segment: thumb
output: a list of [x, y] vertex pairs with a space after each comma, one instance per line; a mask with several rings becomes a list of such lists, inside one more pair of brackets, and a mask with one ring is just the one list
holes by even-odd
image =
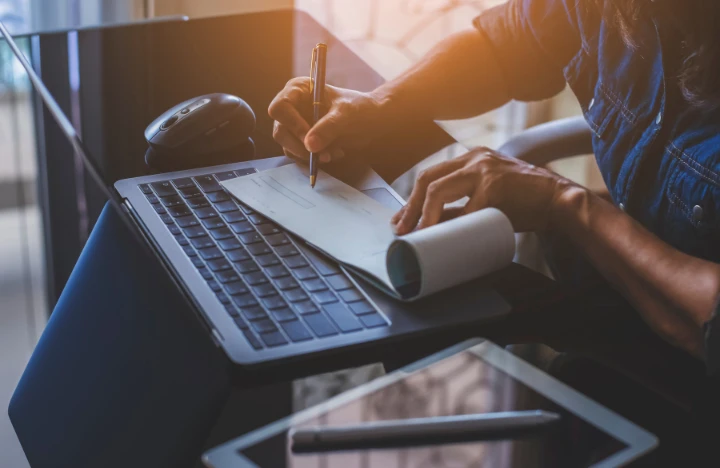
[[319, 120], [308, 132], [304, 140], [305, 147], [310, 152], [319, 152], [326, 149], [339, 137], [344, 125], [344, 120], [340, 114], [335, 111], [331, 111]]

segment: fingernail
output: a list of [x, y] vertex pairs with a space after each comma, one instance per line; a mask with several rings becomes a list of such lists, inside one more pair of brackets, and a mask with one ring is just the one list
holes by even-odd
[[307, 141], [305, 143], [306, 149], [311, 152], [315, 151], [315, 150], [318, 146], [320, 143], [320, 139], [317, 137], [313, 135], [309, 136], [311, 137], [306, 138]]
[[396, 224], [391, 222], [390, 225], [392, 231], [394, 235], [398, 235], [398, 231], [397, 226]]
[[332, 160], [331, 159], [330, 155], [325, 153], [320, 156], [320, 161], [323, 163], [328, 163]]

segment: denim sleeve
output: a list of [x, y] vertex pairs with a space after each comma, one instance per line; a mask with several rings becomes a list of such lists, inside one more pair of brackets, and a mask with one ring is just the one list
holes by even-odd
[[587, 0], [509, 0], [508, 2], [488, 10], [474, 19], [473, 23], [476, 28], [486, 35], [491, 44], [513, 99], [525, 101], [539, 100], [551, 97], [561, 91], [565, 85], [563, 69], [574, 56], [581, 50], [582, 24], [587, 12]]

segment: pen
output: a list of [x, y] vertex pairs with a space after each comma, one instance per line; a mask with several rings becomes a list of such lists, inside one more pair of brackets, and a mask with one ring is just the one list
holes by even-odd
[[317, 452], [335, 450], [366, 449], [431, 445], [443, 443], [455, 443], [482, 440], [492, 440], [516, 438], [531, 435], [546, 428], [560, 420], [560, 415], [542, 410], [502, 412], [478, 414], [380, 421], [342, 426], [323, 426], [293, 429], [290, 433], [293, 452]]
[[[321, 116], [322, 107], [322, 102], [324, 94], [326, 71], [326, 66], [327, 46], [323, 43], [318, 43], [314, 48], [312, 53], [310, 74], [313, 100], [313, 125], [317, 123]], [[310, 170], [310, 184], [313, 189], [317, 178], [319, 161], [318, 160], [319, 156], [311, 152], [309, 156]]]

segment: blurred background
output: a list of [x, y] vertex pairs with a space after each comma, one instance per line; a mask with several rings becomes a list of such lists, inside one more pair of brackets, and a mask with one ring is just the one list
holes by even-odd
[[[0, 18], [14, 34], [24, 34], [126, 22], [173, 15], [186, 15], [192, 18], [291, 7], [304, 9], [388, 80], [399, 74], [442, 38], [456, 31], [471, 27], [471, 18], [502, 0], [165, 0], [0, 0]], [[49, 273], [53, 268], [54, 256], [45, 254], [47, 242], [38, 183], [38, 165], [32, 97], [27, 79], [5, 45], [0, 45], [0, 467], [28, 466], [6, 414], [8, 401], [46, 321], [56, 296]], [[571, 94], [566, 91], [551, 100], [530, 104], [513, 102], [494, 112], [473, 119], [439, 123], [460, 142], [439, 152], [395, 182], [394, 186], [403, 195], [408, 194], [418, 170], [429, 164], [462, 154], [468, 148], [480, 145], [496, 147], [520, 130], [546, 121], [579, 114], [579, 109]], [[362, 370], [328, 376], [297, 384], [297, 409], [319, 402], [334, 393], [367, 380], [381, 372], [375, 366]], [[590, 156], [561, 161], [554, 169], [591, 188], [599, 188], [602, 183]], [[31, 46], [31, 41], [24, 39], [19, 44], [27, 51]], [[72, 240], [81, 249], [85, 237]]]

